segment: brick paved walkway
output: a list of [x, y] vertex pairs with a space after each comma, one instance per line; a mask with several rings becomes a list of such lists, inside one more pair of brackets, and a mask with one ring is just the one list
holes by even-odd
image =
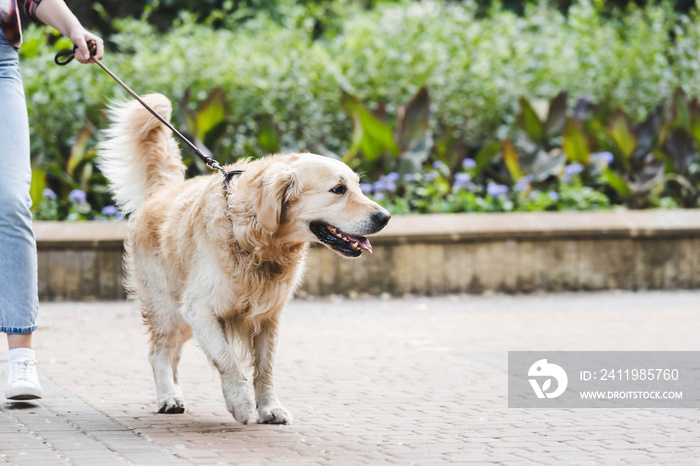
[[[700, 350], [700, 292], [662, 292], [423, 298], [385, 300], [335, 300], [297, 301], [290, 305], [283, 324], [276, 376], [279, 397], [296, 418], [291, 426], [238, 425], [225, 410], [217, 375], [194, 344], [187, 343], [181, 367], [181, 380], [189, 411], [180, 415], [156, 415], [151, 370], [146, 358], [146, 335], [134, 303], [42, 304], [39, 332], [34, 337], [46, 394], [42, 403], [13, 405], [5, 402], [0, 408], [0, 462], [24, 465], [57, 464], [335, 464], [541, 463], [554, 464], [601, 464], [617, 462], [637, 464], [700, 464], [700, 410], [585, 409], [557, 410], [507, 409], [506, 364], [508, 350]], [[0, 357], [6, 354], [5, 339], [0, 339]], [[0, 359], [2, 379], [7, 363]]]

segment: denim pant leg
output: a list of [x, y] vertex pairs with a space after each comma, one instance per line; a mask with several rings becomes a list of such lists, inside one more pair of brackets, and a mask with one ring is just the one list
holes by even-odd
[[0, 32], [0, 331], [10, 334], [31, 334], [37, 327], [35, 322], [38, 310], [37, 257], [36, 244], [32, 228], [31, 201], [29, 191], [31, 180], [31, 172], [28, 119], [25, 98], [19, 68], [17, 52], [7, 42]]

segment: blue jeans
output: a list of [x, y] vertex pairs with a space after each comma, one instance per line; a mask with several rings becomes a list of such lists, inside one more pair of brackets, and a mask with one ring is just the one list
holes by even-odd
[[31, 200], [29, 193], [31, 173], [28, 118], [22, 81], [20, 76], [17, 52], [0, 32], [0, 331], [10, 334], [31, 334], [37, 327], [35, 323], [38, 309], [37, 251], [32, 227]]

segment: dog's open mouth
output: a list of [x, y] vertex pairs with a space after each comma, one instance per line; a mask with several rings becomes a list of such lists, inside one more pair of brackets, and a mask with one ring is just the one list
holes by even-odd
[[321, 221], [315, 221], [310, 224], [310, 229], [317, 237], [320, 241], [328, 245], [328, 246], [344, 255], [352, 257], [356, 257], [360, 256], [363, 250], [371, 254], [372, 252], [372, 247], [368, 239], [362, 236], [348, 234], [329, 224]]

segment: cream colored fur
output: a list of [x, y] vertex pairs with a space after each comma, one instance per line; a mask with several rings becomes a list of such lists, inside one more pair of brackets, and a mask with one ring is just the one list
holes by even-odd
[[[226, 200], [220, 174], [185, 179], [179, 149], [168, 130], [135, 101], [112, 108], [111, 123], [100, 151], [100, 167], [110, 181], [114, 196], [124, 212], [130, 213], [128, 238], [126, 244], [126, 283], [130, 293], [138, 298], [151, 340], [150, 356], [156, 383], [158, 411], [162, 412], [184, 412], [184, 398], [178, 383], [178, 365], [182, 346], [192, 335], [219, 373], [227, 408], [239, 422], [291, 423], [292, 417], [278, 400], [273, 387], [273, 367], [281, 312], [302, 279], [304, 257], [310, 241], [318, 241], [308, 224], [319, 219], [354, 235], [370, 234], [382, 228], [373, 223], [372, 215], [385, 210], [361, 194], [357, 175], [343, 163], [313, 154], [274, 155], [255, 161], [241, 161], [228, 168], [245, 170], [241, 176], [232, 178]], [[145, 99], [162, 114], [170, 117], [171, 104], [163, 95], [149, 95]], [[348, 187], [343, 196], [330, 191], [340, 184]]]

